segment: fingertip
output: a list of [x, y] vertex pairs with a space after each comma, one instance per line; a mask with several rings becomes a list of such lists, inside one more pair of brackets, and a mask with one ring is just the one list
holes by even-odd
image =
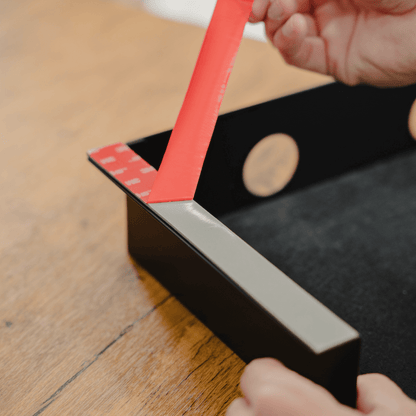
[[303, 15], [299, 14], [295, 14], [278, 30], [276, 32], [271, 40], [274, 46], [285, 56], [289, 58], [296, 55], [302, 44], [307, 35], [308, 30], [308, 26], [306, 20]]
[[273, 358], [266, 357], [264, 358], [258, 358], [251, 361], [245, 368], [241, 377], [240, 381], [240, 385], [244, 386], [247, 379], [257, 378], [261, 378], [262, 375], [270, 370], [282, 369], [286, 368], [281, 362]]
[[394, 409], [401, 403], [406, 402], [408, 398], [399, 386], [386, 376], [381, 374], [373, 373], [360, 375], [357, 380], [357, 389], [358, 393], [357, 404], [357, 408], [365, 413], [369, 413], [377, 408], [382, 406], [389, 409]]
[[258, 358], [251, 361], [248, 365], [253, 366], [261, 365], [262, 366], [266, 366], [281, 367], [286, 368], [282, 362], [274, 358], [268, 357], [261, 357], [263, 358]]
[[307, 29], [307, 24], [306, 20], [302, 14], [296, 13], [290, 17], [286, 23], [282, 27], [282, 33], [285, 37], [289, 38], [293, 38], [293, 39], [302, 37], [306, 35]]
[[257, 23], [262, 21], [265, 19], [268, 8], [270, 4], [271, 0], [254, 0], [253, 6], [252, 7], [252, 11], [249, 18], [249, 22], [253, 23]]
[[263, 397], [265, 393], [276, 380], [285, 379], [285, 375], [281, 371], [290, 371], [279, 361], [272, 358], [259, 358], [251, 361], [246, 367], [240, 379], [240, 389], [244, 396], [247, 404], [250, 406], [257, 401], [258, 397]]
[[257, 23], [258, 21], [257, 17], [256, 16], [253, 12], [254, 11], [251, 11], [248, 19], [248, 22], [253, 23]]
[[370, 373], [361, 375], [357, 379], [357, 385], [359, 389], [361, 388], [363, 389], [368, 388], [372, 389], [376, 388], [380, 389], [381, 388], [385, 389], [392, 388], [399, 390], [401, 390], [391, 379], [384, 375], [379, 373]]

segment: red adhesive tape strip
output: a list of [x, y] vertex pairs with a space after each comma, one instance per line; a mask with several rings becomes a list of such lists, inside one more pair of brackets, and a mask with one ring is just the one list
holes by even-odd
[[128, 189], [144, 202], [147, 202], [149, 196], [156, 177], [157, 171], [143, 159], [124, 144], [120, 143], [116, 143], [102, 148], [90, 150], [88, 153], [91, 159], [101, 166], [106, 172], [114, 177], [123, 187]]
[[214, 129], [225, 90], [243, 34], [244, 28], [252, 8], [253, 0], [218, 0], [200, 52], [186, 96], [172, 134], [148, 201], [150, 203], [166, 202], [184, 200], [192, 200], [194, 196], [205, 157]]

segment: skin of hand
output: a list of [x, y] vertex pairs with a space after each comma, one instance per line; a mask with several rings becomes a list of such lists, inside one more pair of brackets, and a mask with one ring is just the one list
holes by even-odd
[[394, 87], [410, 85], [416, 82], [416, 0], [254, 0], [252, 11], [249, 21], [253, 23], [264, 21], [268, 38], [280, 52], [287, 63], [305, 69], [332, 76], [337, 80], [348, 85], [367, 84], [380, 87]]
[[263, 358], [252, 361], [245, 369], [241, 378], [240, 386], [244, 396], [233, 401], [227, 410], [226, 416], [359, 416], [363, 414], [373, 416], [416, 416], [416, 402], [406, 396], [400, 388], [388, 378], [380, 374], [368, 374], [359, 376], [357, 380], [358, 397], [356, 410], [341, 404], [324, 388], [290, 370], [278, 361], [270, 358]]

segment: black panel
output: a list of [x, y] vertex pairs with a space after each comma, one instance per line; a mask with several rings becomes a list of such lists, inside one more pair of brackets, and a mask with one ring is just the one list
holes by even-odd
[[246, 362], [262, 357], [273, 357], [280, 360], [291, 369], [325, 387], [341, 402], [354, 407], [356, 402], [356, 380], [358, 369], [359, 347], [359, 339], [349, 342], [320, 354], [315, 354], [310, 347], [302, 342], [286, 329], [259, 304], [238, 288], [229, 277], [220, 271], [197, 250], [164, 223], [163, 219], [151, 214], [143, 204], [139, 204], [128, 197], [127, 201], [128, 213], [128, 245], [130, 253], [137, 262], [154, 276], [180, 301], [239, 356]]
[[[256, 143], [266, 136], [275, 133], [287, 133], [295, 139], [299, 147], [300, 157], [298, 169], [289, 185], [277, 195], [283, 195], [341, 174], [354, 168], [411, 148], [416, 146], [408, 131], [408, 118], [411, 106], [416, 97], [416, 85], [404, 88], [388, 89], [380, 89], [362, 86], [350, 87], [336, 83], [328, 85], [268, 102], [220, 116], [218, 120], [203, 168], [195, 197], [197, 202], [215, 216], [266, 200], [252, 195], [245, 189], [242, 179], [242, 168], [247, 155]], [[160, 164], [171, 132], [166, 132], [128, 144], [129, 146], [157, 169]]]

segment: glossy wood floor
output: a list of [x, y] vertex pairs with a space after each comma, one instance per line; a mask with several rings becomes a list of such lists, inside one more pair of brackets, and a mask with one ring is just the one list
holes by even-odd
[[[0, 5], [0, 385], [0, 413], [5, 416], [90, 415], [223, 415], [228, 405], [238, 394], [238, 383], [244, 364], [148, 274], [131, 263], [126, 250], [125, 196], [87, 161], [86, 150], [120, 141], [125, 142], [173, 127], [204, 36], [203, 29], [160, 20], [140, 10], [109, 1], [89, 0], [1, 0]], [[327, 82], [333, 79], [288, 67], [270, 45], [244, 39], [224, 100], [222, 113]]]

